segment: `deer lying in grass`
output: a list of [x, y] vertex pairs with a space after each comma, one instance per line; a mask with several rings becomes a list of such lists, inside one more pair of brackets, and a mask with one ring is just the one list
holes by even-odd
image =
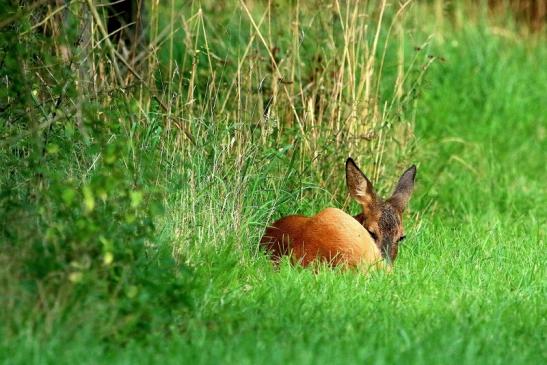
[[412, 166], [402, 174], [391, 198], [384, 200], [377, 196], [370, 181], [358, 167], [352, 159], [348, 158], [346, 162], [346, 181], [351, 196], [362, 206], [363, 212], [354, 217], [336, 208], [327, 208], [312, 217], [293, 215], [282, 218], [268, 227], [261, 241], [261, 245], [270, 253], [273, 261], [278, 262], [283, 255], [290, 255], [292, 261], [307, 266], [315, 260], [326, 262], [333, 266], [344, 265], [350, 267], [383, 265], [382, 258], [386, 261], [389, 269], [397, 256], [399, 242], [405, 237], [402, 222], [402, 214], [407, 205], [413, 190], [416, 172], [416, 166]]

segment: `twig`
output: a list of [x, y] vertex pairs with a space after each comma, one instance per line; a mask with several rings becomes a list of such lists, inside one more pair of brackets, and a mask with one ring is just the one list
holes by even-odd
[[111, 41], [99, 15], [96, 8], [93, 4], [92, 0], [86, 0], [89, 9], [93, 17], [102, 36], [105, 40], [106, 45], [110, 52], [110, 57], [120, 86], [124, 85], [123, 77], [117, 62], [117, 52]]
[[25, 9], [2, 21], [0, 21], [0, 28], [7, 26], [16, 21], [21, 17], [25, 15], [29, 12], [49, 1], [50, 0], [40, 0], [30, 5], [26, 8]]

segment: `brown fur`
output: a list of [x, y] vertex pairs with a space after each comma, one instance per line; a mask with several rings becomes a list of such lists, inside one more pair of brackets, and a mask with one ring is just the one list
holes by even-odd
[[297, 216], [289, 216], [281, 219], [268, 227], [261, 243], [271, 254], [273, 260], [277, 262], [282, 256], [290, 254], [293, 262], [298, 262], [305, 267], [317, 259], [333, 266], [344, 265], [351, 267], [356, 267], [364, 263], [372, 265], [381, 260], [381, 253], [367, 231], [351, 216], [337, 208], [327, 208], [313, 217]]
[[390, 265], [397, 257], [399, 241], [405, 236], [402, 224], [402, 214], [412, 193], [416, 171], [415, 165], [403, 173], [392, 196], [385, 201], [377, 196], [369, 179], [362, 172], [350, 157], [346, 162], [346, 180], [350, 193], [362, 206], [364, 212], [354, 217], [336, 208], [326, 208], [313, 217], [294, 215], [285, 217], [273, 223], [266, 231], [260, 243], [271, 255], [273, 261], [278, 262], [282, 256], [290, 255], [293, 262], [298, 262], [305, 266], [316, 260], [326, 262], [333, 266], [342, 265], [352, 267], [377, 264], [383, 257]]
[[277, 221], [267, 228], [264, 235], [261, 240], [261, 244], [271, 255], [272, 259], [276, 262], [280, 260], [282, 256], [289, 255], [291, 248], [291, 242], [300, 241], [300, 232], [303, 225], [311, 219], [308, 217], [297, 215], [292, 215], [283, 218]]

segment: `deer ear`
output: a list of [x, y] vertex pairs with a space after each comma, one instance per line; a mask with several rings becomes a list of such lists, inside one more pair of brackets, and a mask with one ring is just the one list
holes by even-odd
[[413, 191], [416, 173], [416, 167], [417, 166], [413, 165], [405, 171], [400, 178], [398, 183], [392, 196], [389, 201], [393, 206], [401, 212], [404, 211], [409, 201]]
[[372, 183], [370, 181], [358, 167], [352, 158], [348, 158], [346, 162], [346, 182], [350, 195], [367, 209], [372, 208], [376, 200], [376, 195], [373, 189]]

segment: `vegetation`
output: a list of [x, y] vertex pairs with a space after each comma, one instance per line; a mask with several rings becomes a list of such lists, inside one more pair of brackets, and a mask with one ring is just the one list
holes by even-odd
[[[547, 359], [545, 209], [546, 114], [543, 106], [547, 88], [547, 49], [544, 31], [529, 32], [523, 25], [468, 4], [378, 2], [306, 4], [302, 2], [180, 2], [175, 0], [146, 8], [149, 48], [130, 52], [100, 30], [106, 14], [91, 1], [70, 3], [61, 20], [55, 7], [6, 3], [7, 16], [0, 20], [0, 291], [0, 361], [7, 364], [52, 363], [403, 363], [543, 363]], [[354, 157], [383, 193], [391, 189], [396, 177], [412, 162], [418, 165], [417, 186], [405, 219], [406, 237], [392, 274], [321, 269], [316, 272], [284, 263], [276, 271], [257, 245], [267, 224], [285, 214], [312, 214], [329, 205], [357, 212], [346, 193], [343, 164], [348, 154]]]

